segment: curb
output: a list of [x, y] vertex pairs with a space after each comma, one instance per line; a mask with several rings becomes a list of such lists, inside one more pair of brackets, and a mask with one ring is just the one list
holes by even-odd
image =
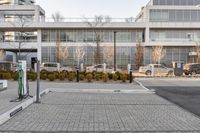
[[155, 94], [155, 90], [151, 90], [146, 87], [137, 79], [133, 80], [144, 89], [148, 91], [154, 92]]
[[52, 89], [54, 88], [49, 88], [49, 90], [53, 91], [51, 92], [66, 93], [74, 93], [72, 92], [77, 93], [77, 92], [84, 93], [144, 93], [142, 94], [149, 93], [147, 94], [152, 93], [153, 93], [152, 91], [148, 90], [149, 91], [145, 90], [126, 90], [120, 89], [122, 90], [118, 89], [109, 89], [111, 90], [105, 89], [67, 89], [67, 90], [60, 88]]
[[[5, 113], [4, 112], [1, 116], [0, 114], [0, 125], [1, 125], [15, 116], [15, 115], [23, 110], [29, 106], [34, 102], [36, 101], [36, 96], [34, 96], [34, 97], [24, 101], [24, 102], [11, 109]], [[42, 95], [49, 93], [49, 89], [45, 89], [44, 91], [40, 92], [40, 96], [44, 96]]]

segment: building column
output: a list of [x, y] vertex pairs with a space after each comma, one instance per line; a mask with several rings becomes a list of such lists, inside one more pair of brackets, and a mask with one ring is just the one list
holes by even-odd
[[13, 63], [17, 63], [17, 53], [13, 52], [12, 54], [13, 58]]
[[37, 59], [41, 61], [42, 57], [41, 52], [41, 41], [42, 37], [41, 39], [42, 34], [41, 36], [41, 30], [39, 30], [41, 29], [37, 30]]
[[151, 41], [149, 39], [150, 37], [150, 31], [149, 27], [146, 27], [145, 32], [145, 44], [147, 44]]
[[43, 14], [41, 17], [41, 22], [45, 22], [45, 16]]
[[40, 12], [38, 7], [36, 5], [35, 11], [34, 18], [35, 16], [35, 21], [36, 23], [40, 22]]

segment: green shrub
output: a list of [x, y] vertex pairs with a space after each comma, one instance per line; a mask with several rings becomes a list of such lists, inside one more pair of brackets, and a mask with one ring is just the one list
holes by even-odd
[[113, 74], [112, 73], [108, 73], [108, 76], [111, 81]]
[[55, 75], [55, 79], [59, 79], [59, 72], [57, 71], [53, 71], [54, 75]]
[[11, 73], [7, 72], [3, 73], [3, 79], [4, 79], [8, 80], [12, 78]]
[[49, 73], [48, 78], [50, 81], [54, 81], [56, 77], [55, 76], [54, 74], [50, 74]]
[[71, 81], [73, 81], [75, 78], [75, 73], [73, 72], [69, 72], [68, 76], [68, 80]]
[[118, 75], [116, 74], [112, 74], [112, 79], [115, 81], [119, 80], [118, 79]]
[[79, 78], [80, 80], [84, 80], [85, 78], [84, 74], [79, 74]]
[[101, 79], [101, 75], [100, 74], [96, 74], [96, 78], [95, 76], [97, 82], [98, 81]]
[[60, 73], [59, 76], [60, 81], [61, 80], [65, 80], [65, 73]]
[[86, 77], [87, 81], [90, 82], [92, 81], [93, 77], [93, 75], [91, 74], [87, 74]]
[[109, 81], [108, 80], [108, 74], [106, 73], [105, 72], [102, 76], [102, 80], [105, 82]]
[[18, 80], [18, 72], [14, 72], [12, 75], [12, 79], [16, 81]]
[[35, 73], [31, 73], [30, 75], [30, 79], [33, 81], [35, 81], [37, 78], [37, 74]]
[[122, 74], [121, 73], [120, 78], [123, 82], [126, 82], [127, 78], [127, 74]]
[[40, 79], [45, 80], [47, 79], [47, 73], [43, 72], [41, 73], [40, 74]]

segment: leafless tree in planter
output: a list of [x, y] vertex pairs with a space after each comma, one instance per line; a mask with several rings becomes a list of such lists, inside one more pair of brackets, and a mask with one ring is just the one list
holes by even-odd
[[142, 41], [138, 41], [136, 45], [135, 59], [135, 63], [138, 70], [139, 68], [139, 67], [143, 65], [144, 57], [144, 47], [142, 43], [140, 42]]
[[0, 61], [3, 61], [5, 57], [5, 51], [2, 49], [0, 49]]
[[110, 22], [111, 22], [111, 18], [108, 16], [103, 16], [99, 15], [101, 16], [95, 16], [95, 18], [93, 22], [90, 22], [89, 19], [84, 17], [84, 21], [90, 28], [94, 33], [95, 35], [95, 39], [96, 47], [94, 53], [94, 57], [96, 65], [97, 64], [102, 64], [103, 60], [103, 57], [100, 44], [101, 42], [100, 34], [101, 32], [99, 29], [99, 28], [104, 26], [106, 24]]
[[81, 46], [77, 46], [76, 48], [75, 55], [76, 53], [75, 57], [76, 55], [77, 67], [79, 67], [80, 63], [80, 59], [81, 61], [84, 57], [85, 53], [84, 47]]
[[109, 65], [110, 65], [113, 59], [114, 55], [114, 47], [112, 46], [104, 45], [103, 47], [103, 51], [104, 61]]
[[61, 46], [59, 49], [58, 55], [61, 62], [62, 60], [62, 62], [66, 61], [69, 55], [68, 47], [66, 46]]
[[200, 63], [200, 42], [197, 42], [196, 45], [197, 57], [197, 62]]
[[[60, 35], [60, 30], [56, 30], [56, 58], [57, 62], [59, 62], [63, 59], [60, 58], [60, 53], [62, 50], [61, 49], [60, 42], [61, 44]], [[54, 12], [56, 13], [52, 14], [52, 19], [53, 17], [54, 22], [62, 22], [63, 20], [63, 16], [58, 12]]]
[[164, 57], [166, 53], [166, 52], [163, 48], [163, 46], [159, 45], [152, 47], [152, 59], [154, 63], [160, 64], [161, 63], [161, 59], [164, 58]]
[[[21, 60], [21, 50], [24, 46], [25, 44], [26, 46], [26, 40], [28, 36], [28, 32], [26, 32], [25, 28], [31, 24], [32, 22], [32, 20], [26, 16], [18, 15], [17, 14], [17, 18], [13, 18], [16, 20], [12, 21], [8, 21], [13, 27], [17, 27], [18, 29], [14, 32], [13, 33], [17, 35], [18, 41], [17, 39], [18, 43], [18, 54], [19, 58], [17, 58], [17, 62], [19, 60]], [[30, 51], [31, 53], [31, 50]]]

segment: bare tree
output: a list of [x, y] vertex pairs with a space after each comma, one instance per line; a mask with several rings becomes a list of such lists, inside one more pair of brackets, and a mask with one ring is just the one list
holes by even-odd
[[3, 61], [5, 57], [5, 51], [2, 49], [0, 49], [0, 61]]
[[26, 46], [26, 40], [28, 36], [28, 32], [26, 32], [25, 27], [29, 26], [31, 24], [32, 20], [26, 16], [19, 15], [18, 14], [16, 18], [12, 18], [16, 20], [12, 21], [14, 20], [11, 21], [7, 21], [14, 27], [17, 27], [18, 28], [17, 32], [13, 32], [16, 36], [17, 34], [18, 48], [18, 54], [19, 58], [16, 60], [21, 60], [21, 50], [24, 46], [25, 44]]
[[59, 55], [58, 55], [60, 60], [64, 62], [65, 61], [66, 61], [69, 55], [68, 47], [66, 46], [64, 46], [60, 47], [58, 54], [59, 53]]
[[[56, 30], [56, 58], [57, 62], [60, 62], [61, 61], [60, 54], [59, 52], [63, 50], [61, 50], [60, 42], [61, 44], [60, 36], [61, 38], [60, 34], [60, 30]], [[63, 20], [63, 16], [58, 12], [54, 12], [56, 13], [52, 14], [52, 19], [53, 17], [54, 22], [62, 22]]]
[[163, 56], [165, 56], [166, 52], [163, 48], [163, 46], [159, 45], [152, 47], [152, 59], [154, 63], [156, 63], [160, 64], [161, 63], [161, 59], [165, 57]]
[[200, 42], [197, 42], [196, 45], [197, 57], [197, 62], [200, 63]]
[[99, 15], [100, 16], [95, 16], [95, 17], [94, 21], [90, 22], [92, 21], [89, 21], [89, 19], [84, 17], [84, 21], [91, 29], [94, 33], [95, 37], [96, 48], [94, 52], [94, 57], [96, 65], [97, 64], [102, 64], [103, 60], [102, 51], [101, 53], [101, 48], [100, 44], [102, 40], [101, 41], [101, 37], [100, 35], [101, 31], [98, 29], [103, 26], [107, 23], [111, 22], [111, 18], [109, 16], [105, 16]]
[[104, 45], [103, 47], [103, 51], [104, 61], [109, 64], [110, 63], [111, 64], [112, 59], [113, 61], [114, 53], [114, 47], [112, 46]]
[[75, 53], [76, 55], [77, 67], [79, 67], [80, 63], [80, 59], [81, 61], [84, 57], [85, 53], [84, 47], [81, 46], [77, 46], [76, 49]]
[[139, 68], [139, 67], [143, 65], [144, 59], [144, 47], [141, 42], [142, 41], [138, 41], [136, 45], [136, 50], [134, 58], [135, 56], [135, 63], [138, 70]]
[[61, 12], [56, 11], [58, 12], [56, 12], [52, 14], [52, 18], [54, 22], [62, 22], [64, 18], [60, 13]]

